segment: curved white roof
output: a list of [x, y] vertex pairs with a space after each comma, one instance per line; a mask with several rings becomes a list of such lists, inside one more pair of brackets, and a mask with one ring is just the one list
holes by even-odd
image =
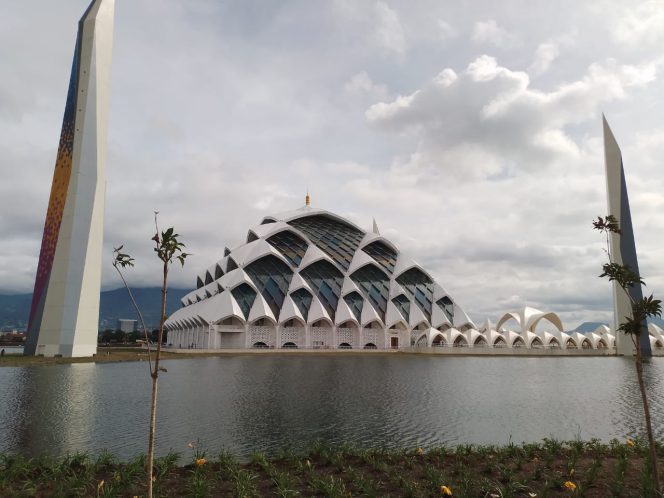
[[385, 329], [399, 323], [413, 327], [423, 324], [427, 329], [445, 324], [474, 326], [466, 314], [438, 283], [422, 267], [399, 251], [395, 244], [373, 231], [366, 231], [340, 216], [325, 210], [306, 207], [265, 217], [260, 224], [248, 230], [246, 241], [231, 250], [225, 249], [223, 256], [197, 276], [197, 288], [182, 299], [182, 307], [169, 317], [167, 324], [175, 324], [202, 318], [210, 324], [233, 315], [244, 322], [252, 322], [262, 318], [281, 324], [295, 317], [310, 324], [323, 319], [338, 325], [350, 321], [364, 325], [377, 320]]

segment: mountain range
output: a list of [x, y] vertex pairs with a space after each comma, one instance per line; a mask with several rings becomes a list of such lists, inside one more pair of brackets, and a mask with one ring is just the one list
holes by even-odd
[[[112, 290], [100, 292], [100, 330], [109, 329], [116, 329], [118, 319], [138, 319], [136, 312], [132, 305], [125, 288], [120, 288]], [[24, 331], [27, 327], [27, 323], [33, 294], [0, 295], [0, 330], [15, 330]], [[147, 288], [131, 288], [132, 292], [137, 303], [143, 314], [146, 324], [149, 329], [157, 328], [159, 323], [159, 316], [161, 301], [161, 288], [155, 287]], [[167, 295], [167, 314], [171, 313], [180, 307], [180, 299], [191, 290], [170, 288]]]

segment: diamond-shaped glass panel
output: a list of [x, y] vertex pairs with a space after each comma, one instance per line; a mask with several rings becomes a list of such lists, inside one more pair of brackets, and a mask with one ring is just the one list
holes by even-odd
[[343, 298], [353, 313], [359, 323], [361, 324], [361, 315], [364, 301], [361, 295], [354, 291], [345, 296]]
[[365, 296], [374, 307], [383, 322], [385, 321], [385, 316], [389, 292], [389, 277], [382, 271], [372, 264], [368, 264], [353, 273], [350, 277], [358, 286], [362, 291]]
[[319, 248], [328, 255], [345, 270], [348, 269], [359, 244], [364, 236], [363, 232], [349, 225], [325, 216], [317, 215], [299, 218], [289, 222], [290, 225], [301, 231]]
[[343, 280], [343, 276], [341, 272], [326, 260], [319, 260], [303, 269], [300, 274], [307, 282], [320, 300], [334, 322], [335, 312], [341, 292]]
[[308, 319], [308, 315], [309, 311], [313, 298], [312, 294], [304, 288], [301, 288], [289, 294], [297, 306], [306, 322]]
[[306, 252], [308, 245], [303, 239], [291, 231], [286, 230], [273, 235], [267, 239], [267, 242], [277, 249], [290, 263], [297, 267], [302, 260]]
[[392, 249], [381, 241], [374, 241], [361, 249], [370, 256], [384, 269], [389, 273], [393, 273], [396, 264], [397, 256], [397, 252]]
[[417, 268], [411, 268], [397, 277], [396, 280], [406, 291], [422, 311], [430, 322], [431, 318], [433, 295], [433, 281], [423, 272]]
[[253, 288], [246, 283], [242, 283], [231, 291], [232, 295], [240, 307], [246, 320], [248, 319], [251, 308], [255, 300], [257, 294]]
[[405, 295], [401, 294], [392, 299], [392, 301], [397, 309], [402, 315], [408, 324], [409, 319], [410, 305], [410, 301]]
[[453, 325], [454, 315], [454, 305], [452, 301], [448, 296], [444, 296], [435, 303], [443, 310], [449, 320]]
[[293, 273], [288, 265], [273, 255], [268, 255], [257, 260], [248, 265], [245, 270], [255, 285], [270, 307], [276, 319], [278, 320], [280, 311], [287, 293]]

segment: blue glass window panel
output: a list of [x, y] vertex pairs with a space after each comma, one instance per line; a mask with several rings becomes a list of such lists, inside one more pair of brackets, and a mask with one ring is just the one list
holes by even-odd
[[325, 260], [319, 260], [303, 269], [300, 274], [310, 286], [323, 305], [334, 322], [335, 313], [340, 295], [343, 282], [343, 274], [332, 264]]
[[385, 321], [385, 316], [389, 294], [389, 277], [382, 271], [374, 265], [369, 264], [354, 272], [350, 277], [358, 286], [365, 296], [373, 306], [382, 320]]
[[431, 318], [433, 295], [433, 281], [423, 272], [417, 268], [411, 268], [397, 277], [396, 280], [405, 290], [422, 311], [430, 322]]
[[384, 269], [390, 274], [393, 272], [396, 265], [397, 256], [397, 252], [392, 249], [381, 241], [376, 241], [365, 246], [362, 250], [370, 256]]
[[392, 301], [397, 309], [402, 315], [408, 324], [409, 319], [410, 301], [407, 297], [402, 294], [392, 299]]
[[451, 323], [453, 324], [454, 316], [454, 306], [453, 302], [449, 297], [445, 296], [438, 300], [436, 303], [444, 312]]
[[273, 255], [268, 255], [248, 265], [245, 269], [246, 272], [269, 306], [277, 320], [291, 280], [293, 273], [288, 265]]
[[301, 288], [291, 293], [291, 297], [295, 303], [302, 314], [305, 321], [309, 320], [308, 319], [308, 315], [311, 304], [313, 300], [312, 294], [304, 288]]
[[245, 320], [248, 319], [251, 308], [255, 300], [257, 294], [254, 289], [247, 284], [243, 283], [238, 286], [234, 288], [231, 292], [234, 298], [240, 307], [244, 315]]
[[274, 247], [292, 264], [297, 267], [303, 259], [309, 245], [303, 239], [293, 232], [286, 230], [273, 235], [265, 240]]
[[359, 323], [361, 324], [361, 315], [364, 301], [361, 295], [354, 291], [344, 296], [344, 300], [347, 304], [353, 313]]
[[363, 232], [349, 225], [325, 216], [315, 215], [294, 220], [288, 223], [302, 232], [318, 247], [325, 253], [331, 257], [344, 270], [348, 269], [359, 244], [364, 236]]

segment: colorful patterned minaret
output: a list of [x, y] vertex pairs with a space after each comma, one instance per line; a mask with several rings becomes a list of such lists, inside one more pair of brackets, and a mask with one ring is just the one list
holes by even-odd
[[106, 158], [107, 152], [107, 124], [114, 13], [114, 0], [93, 0], [80, 21], [62, 127], [45, 224], [30, 314], [25, 351], [28, 355], [41, 354], [48, 356], [90, 356], [96, 352], [98, 328], [103, 234]]

